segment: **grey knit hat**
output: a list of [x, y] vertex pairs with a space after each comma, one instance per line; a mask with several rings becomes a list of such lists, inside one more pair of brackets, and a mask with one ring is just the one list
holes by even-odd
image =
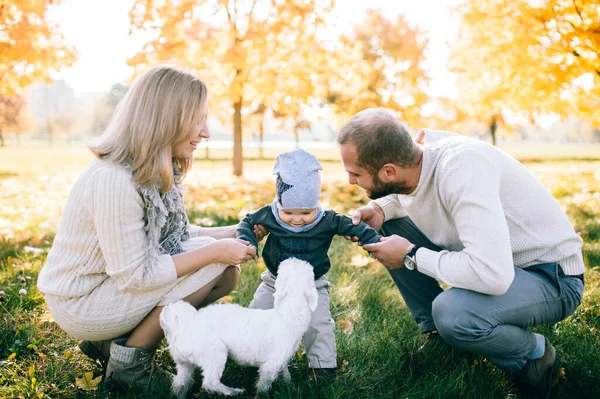
[[319, 171], [323, 168], [315, 156], [302, 149], [297, 149], [293, 151], [282, 153], [278, 156], [272, 173], [277, 175], [276, 200], [279, 209], [311, 209], [320, 207], [321, 185], [321, 177]]

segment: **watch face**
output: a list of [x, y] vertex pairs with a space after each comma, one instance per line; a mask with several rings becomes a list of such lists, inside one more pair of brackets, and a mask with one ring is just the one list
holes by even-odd
[[413, 258], [406, 256], [405, 255], [404, 262], [405, 267], [409, 270], [415, 270], [416, 264], [415, 260]]

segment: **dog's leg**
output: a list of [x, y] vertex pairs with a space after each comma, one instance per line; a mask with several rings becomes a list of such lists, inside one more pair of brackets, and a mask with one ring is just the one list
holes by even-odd
[[257, 382], [256, 388], [259, 393], [263, 393], [269, 390], [272, 384], [277, 377], [282, 371], [282, 366], [281, 362], [271, 362], [264, 362], [259, 368], [259, 379]]
[[172, 388], [175, 395], [180, 399], [186, 398], [187, 393], [193, 381], [192, 377], [195, 366], [191, 364], [187, 363], [176, 363], [177, 373], [173, 380]]
[[287, 365], [284, 365], [281, 372], [282, 377], [286, 384], [291, 382], [291, 376], [289, 371]]
[[226, 364], [228, 353], [225, 345], [216, 344], [211, 348], [205, 348], [200, 356], [195, 359], [197, 363], [202, 369], [203, 379], [202, 388], [209, 392], [219, 393], [226, 396], [238, 395], [244, 392], [244, 389], [232, 388], [225, 385], [220, 381]]

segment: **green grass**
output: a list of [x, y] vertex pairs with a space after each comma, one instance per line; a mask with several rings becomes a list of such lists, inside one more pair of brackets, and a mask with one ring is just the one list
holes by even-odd
[[[391, 280], [379, 264], [371, 261], [360, 249], [340, 238], [335, 238], [330, 251], [333, 267], [328, 276], [333, 285], [331, 292], [333, 316], [337, 323], [338, 375], [328, 383], [316, 384], [311, 381], [305, 355], [301, 352], [291, 361], [292, 385], [276, 383], [269, 397], [291, 398], [504, 398], [514, 394], [514, 389], [504, 373], [481, 357], [455, 350], [441, 343], [418, 350], [424, 341]], [[100, 368], [77, 350], [77, 341], [67, 336], [48, 316], [43, 298], [35, 286], [37, 276], [46, 259], [69, 188], [81, 169], [92, 158], [78, 150], [52, 154], [42, 149], [36, 150], [11, 149], [10, 156], [0, 156], [0, 286], [6, 294], [0, 306], [0, 398], [105, 398], [106, 392], [80, 389], [75, 382], [87, 372], [100, 375]], [[600, 162], [573, 162], [562, 161], [527, 164], [557, 198], [569, 216], [576, 230], [585, 240], [584, 253], [588, 267], [583, 303], [573, 315], [563, 322], [533, 329], [548, 336], [567, 363], [567, 380], [559, 386], [559, 398], [576, 398], [599, 397], [600, 391], [600, 202]], [[229, 176], [230, 161], [197, 161], [187, 180], [188, 190], [186, 197], [190, 219], [194, 222], [209, 225], [222, 225], [235, 222], [246, 211], [271, 201], [273, 192], [270, 170], [273, 161], [246, 162], [246, 178], [238, 179]], [[342, 212], [348, 212], [366, 201], [362, 191], [346, 183], [343, 169], [338, 163], [328, 162], [324, 164], [324, 204]], [[247, 305], [260, 281], [259, 276], [264, 267], [261, 262], [244, 264], [240, 283], [231, 294], [233, 302]], [[233, 386], [245, 388], [250, 392], [242, 398], [252, 398], [255, 373], [230, 362], [226, 368], [224, 382]], [[173, 364], [167, 352], [159, 351], [158, 362], [171, 371]], [[197, 373], [192, 397], [210, 397], [199, 389], [201, 376]], [[169, 391], [166, 386], [164, 392], [156, 397], [165, 397]], [[27, 295], [18, 295], [21, 289], [26, 289]], [[132, 399], [135, 393], [123, 396]]]

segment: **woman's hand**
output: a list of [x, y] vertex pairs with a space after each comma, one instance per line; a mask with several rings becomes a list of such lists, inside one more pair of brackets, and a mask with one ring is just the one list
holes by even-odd
[[224, 238], [209, 244], [214, 247], [216, 260], [214, 261], [232, 265], [240, 264], [252, 259], [257, 259], [257, 249], [247, 241], [235, 238]]

